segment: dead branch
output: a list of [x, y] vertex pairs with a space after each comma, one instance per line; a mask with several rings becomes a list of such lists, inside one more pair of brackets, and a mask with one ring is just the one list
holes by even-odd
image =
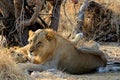
[[0, 0], [0, 7], [2, 10], [5, 17], [9, 16], [8, 15], [8, 11], [9, 12], [13, 15], [14, 15], [14, 6], [12, 0]]
[[92, 39], [98, 41], [102, 41], [106, 42], [105, 41], [109, 42], [114, 41], [119, 43], [119, 38], [120, 40], [119, 35], [120, 33], [119, 24], [118, 20], [119, 22], [118, 14], [114, 13], [111, 9], [109, 9], [102, 5], [96, 2], [92, 1], [91, 0], [88, 4], [87, 8], [85, 12], [84, 22], [83, 25], [82, 30], [84, 34], [87, 39]]
[[[65, 0], [63, 6], [64, 13], [67, 19], [72, 26], [73, 24], [66, 12], [66, 0]], [[73, 0], [71, 1], [75, 2]]]
[[76, 28], [75, 29], [73, 33], [75, 33], [76, 34], [81, 32], [82, 30], [82, 29], [84, 18], [85, 11], [88, 4], [88, 0], [84, 0], [83, 4], [82, 4], [78, 13], [77, 20], [78, 23]]
[[37, 6], [35, 11], [31, 18], [32, 19], [26, 20], [24, 20], [20, 22], [20, 23], [24, 25], [24, 27], [26, 27], [35, 23], [37, 20], [39, 13], [42, 8], [42, 4], [43, 5], [45, 0], [40, 1], [42, 0], [38, 0], [38, 4], [35, 5]]
[[23, 1], [21, 0], [14, 0], [15, 13], [15, 17], [17, 20], [20, 16], [21, 11], [22, 9], [22, 5]]
[[[45, 0], [35, 0], [37, 1], [36, 3], [32, 5], [27, 5], [29, 4], [25, 1], [27, 0], [0, 0], [0, 20], [1, 18], [3, 25], [6, 27], [4, 28], [0, 27], [0, 31], [2, 31], [5, 38], [6, 38], [8, 46], [20, 45], [23, 45], [21, 46], [25, 45], [29, 42], [27, 41], [28, 37], [28, 30], [31, 29], [35, 30], [39, 28], [43, 28], [43, 24], [44, 26], [46, 25], [44, 21], [39, 15], [41, 13], [39, 13], [42, 9], [43, 5], [45, 2]], [[32, 0], [28, 0], [26, 1], [30, 1]], [[33, 25], [33, 29], [32, 27]]]
[[[81, 32], [82, 32], [82, 28], [83, 24], [85, 11], [87, 7], [88, 3], [88, 0], [84, 0], [84, 1], [79, 10], [77, 18], [77, 24], [75, 28], [74, 28], [72, 32], [68, 37], [73, 38], [74, 38], [75, 35]], [[76, 1], [78, 0], [74, 0], [72, 1]]]

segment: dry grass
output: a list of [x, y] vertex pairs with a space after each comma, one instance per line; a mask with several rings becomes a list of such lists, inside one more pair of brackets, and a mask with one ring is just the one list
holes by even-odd
[[[91, 18], [89, 18], [90, 16], [85, 16], [85, 17], [88, 21], [87, 23], [85, 20], [84, 24], [86, 25], [83, 26], [84, 30], [84, 33], [86, 33], [90, 36], [86, 36], [88, 37], [86, 38], [90, 37], [89, 38], [94, 40], [95, 39], [96, 41], [98, 37], [99, 39], [97, 40], [102, 41], [114, 41], [119, 42], [120, 30], [120, 22], [119, 24], [120, 20], [120, 8], [119, 10], [120, 5], [120, 1], [118, 0], [95, 0], [95, 2], [98, 2], [101, 6], [102, 4], [102, 9], [103, 11], [99, 10], [101, 11], [99, 15], [98, 13], [97, 16], [94, 11], [92, 13], [90, 12], [87, 13], [89, 14], [93, 14], [93, 15], [91, 15]], [[79, 4], [74, 4], [69, 0], [67, 0], [67, 2], [65, 7], [65, 9], [63, 5], [61, 9], [61, 14], [59, 26], [59, 32], [66, 37], [70, 36], [69, 35], [73, 30], [76, 27], [77, 23], [77, 18], [76, 20], [77, 14], [81, 5], [83, 1], [84, 0], [79, 0]], [[102, 15], [107, 16], [102, 18]], [[92, 20], [93, 18], [97, 18], [93, 20]], [[109, 10], [109, 12], [106, 11]], [[92, 17], [92, 16], [94, 15], [94, 17]]]
[[[38, 80], [119, 80], [120, 78], [120, 73], [113, 73], [93, 74], [77, 75], [72, 75], [64, 73], [58, 72], [54, 73], [50, 72], [41, 72], [43, 73], [39, 73], [40, 78], [35, 78]], [[7, 53], [9, 53], [7, 49], [0, 48], [0, 80], [28, 80], [28, 79], [25, 75], [19, 68], [16, 64], [12, 59], [12, 58], [7, 55]], [[62, 5], [61, 11], [60, 24], [59, 22], [60, 28], [59, 26], [59, 31], [63, 36], [67, 38], [68, 36], [72, 31], [75, 26], [76, 28], [77, 21], [76, 23], [76, 18], [79, 8], [82, 3], [83, 0], [79, 0], [79, 4], [75, 4], [75, 5], [69, 0], [67, 0], [66, 6], [65, 10], [67, 15], [65, 15], [64, 8]], [[116, 33], [119, 34], [118, 29], [120, 26], [120, 1], [118, 0], [96, 0], [94, 1], [98, 2], [103, 5], [107, 8], [113, 11], [112, 15], [111, 24], [114, 25], [116, 25], [112, 27], [117, 27], [116, 29]], [[100, 49], [105, 52], [108, 56], [107, 57], [110, 61], [113, 60], [120, 61], [120, 47], [115, 43], [110, 43], [112, 44], [106, 43], [102, 43]], [[84, 41], [79, 42], [83, 45], [84, 45]]]
[[6, 54], [9, 53], [7, 49], [0, 48], [0, 80], [28, 80], [28, 79], [24, 72], [22, 72], [22, 70], [16, 65], [15, 61], [13, 61], [11, 57]]

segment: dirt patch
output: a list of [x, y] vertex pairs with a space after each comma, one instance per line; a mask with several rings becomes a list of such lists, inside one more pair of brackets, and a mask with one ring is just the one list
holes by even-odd
[[113, 72], [109, 73], [93, 73], [89, 74], [77, 75], [73, 75], [64, 73], [60, 71], [55, 72], [43, 71], [45, 72], [38, 73], [36, 77], [36, 80], [119, 80], [120, 78], [120, 73], [119, 72], [115, 72], [111, 73]]

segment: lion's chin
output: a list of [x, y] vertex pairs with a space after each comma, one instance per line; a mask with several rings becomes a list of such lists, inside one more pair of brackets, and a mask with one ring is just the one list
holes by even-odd
[[30, 62], [34, 63], [35, 56], [31, 55], [30, 51], [28, 54], [28, 58]]

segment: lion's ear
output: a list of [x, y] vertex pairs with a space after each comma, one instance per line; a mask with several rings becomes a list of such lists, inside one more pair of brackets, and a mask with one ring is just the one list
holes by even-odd
[[50, 40], [54, 39], [55, 32], [53, 31], [48, 31], [46, 35], [47, 40], [52, 41]]
[[31, 38], [35, 33], [35, 31], [34, 33], [31, 29], [29, 32], [29, 38]]
[[36, 33], [31, 30], [29, 30], [29, 34], [28, 43], [32, 37], [32, 36]]

